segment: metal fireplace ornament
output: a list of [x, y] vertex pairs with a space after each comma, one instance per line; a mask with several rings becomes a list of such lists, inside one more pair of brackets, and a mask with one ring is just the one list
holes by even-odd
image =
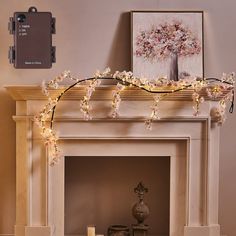
[[132, 225], [133, 236], [146, 236], [148, 231], [149, 227], [148, 225], [144, 224], [144, 220], [149, 216], [149, 210], [148, 206], [144, 203], [144, 194], [148, 192], [148, 188], [145, 187], [141, 181], [136, 188], [135, 187], [134, 192], [138, 195], [139, 201], [134, 205], [132, 209], [132, 213], [134, 217], [137, 221], [137, 224]]

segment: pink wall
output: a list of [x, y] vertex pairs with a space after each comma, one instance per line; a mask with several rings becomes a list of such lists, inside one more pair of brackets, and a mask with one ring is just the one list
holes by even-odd
[[[226, 0], [222, 5], [222, 1], [208, 0], [189, 1], [183, 0], [137, 0], [133, 1], [121, 0], [73, 0], [67, 1], [57, 0], [0, 0], [0, 107], [0, 191], [0, 234], [12, 234], [15, 215], [15, 162], [14, 158], [15, 148], [15, 125], [11, 118], [14, 114], [15, 104], [4, 90], [3, 85], [40, 84], [43, 79], [50, 79], [66, 69], [70, 69], [73, 73], [81, 76], [92, 75], [96, 69], [102, 69], [107, 66], [111, 67], [113, 71], [117, 70], [130, 69], [130, 25], [128, 11], [133, 10], [194, 10], [199, 9], [205, 11], [205, 68], [206, 76], [220, 76], [223, 71], [228, 72], [236, 70], [236, 49], [235, 45], [236, 39], [235, 27], [236, 17], [235, 11], [236, 7], [236, 0]], [[55, 43], [57, 47], [57, 62], [51, 70], [15, 70], [7, 61], [8, 46], [12, 44], [12, 38], [7, 31], [7, 21], [14, 11], [23, 11], [32, 5], [37, 6], [39, 10], [46, 11], [50, 10], [57, 19], [57, 33], [55, 37]], [[236, 235], [236, 205], [235, 201], [236, 197], [235, 181], [236, 177], [236, 147], [235, 142], [236, 134], [236, 114], [229, 116], [227, 122], [222, 128], [221, 143], [220, 192], [220, 222], [222, 226], [222, 233], [231, 236]]]

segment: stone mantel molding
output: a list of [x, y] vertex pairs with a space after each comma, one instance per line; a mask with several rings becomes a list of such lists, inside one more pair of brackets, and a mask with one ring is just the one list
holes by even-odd
[[[14, 100], [18, 101], [37, 100], [45, 100], [48, 98], [42, 94], [41, 86], [7, 86], [5, 87]], [[122, 100], [153, 100], [154, 94], [149, 93], [145, 91], [135, 87], [128, 87], [121, 92], [121, 96]], [[97, 87], [95, 91], [92, 96], [92, 100], [110, 100], [112, 97], [112, 91], [114, 91], [116, 87], [115, 85], [107, 85]], [[187, 90], [176, 92], [167, 96], [163, 98], [166, 101], [184, 101], [188, 100], [188, 101], [192, 100], [192, 96], [193, 90], [188, 88]], [[78, 86], [73, 88], [69, 91], [63, 96], [63, 100], [78, 100], [82, 99], [85, 93], [85, 86]], [[66, 87], [61, 87], [56, 90], [49, 90], [51, 96], [54, 97], [58, 96]], [[201, 92], [201, 97], [202, 95], [207, 101], [208, 99], [205, 92]], [[226, 89], [218, 100], [227, 93]]]
[[[143, 123], [144, 118], [150, 114], [150, 107], [152, 103], [152, 95], [137, 89], [129, 88], [122, 92], [122, 100], [119, 118], [114, 120], [109, 117], [111, 95], [115, 86], [102, 86], [97, 88], [91, 102], [94, 108], [93, 115], [94, 119], [87, 122], [83, 121], [78, 104], [84, 93], [84, 87], [77, 87], [68, 92], [58, 106], [54, 126], [59, 133], [59, 140], [63, 150], [64, 157], [59, 164], [52, 168], [47, 165], [47, 153], [37, 127], [32, 118], [43, 107], [47, 98], [41, 94], [41, 88], [37, 86], [9, 86], [5, 88], [16, 102], [16, 115], [13, 117], [16, 123], [16, 217], [15, 236], [64, 236], [64, 164], [66, 156], [112, 155], [116, 156], [129, 155], [171, 156], [170, 213], [170, 236], [220, 236], [220, 227], [218, 223], [219, 159], [219, 128], [212, 120], [211, 111], [216, 105], [217, 101], [207, 101], [201, 105], [201, 114], [197, 117], [193, 117], [191, 91], [183, 91], [171, 95], [160, 102], [160, 112], [161, 120], [154, 123], [152, 131], [147, 131]], [[109, 154], [106, 148], [109, 143]]]

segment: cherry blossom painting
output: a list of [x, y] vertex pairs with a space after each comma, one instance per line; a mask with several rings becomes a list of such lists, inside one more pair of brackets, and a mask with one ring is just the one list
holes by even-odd
[[172, 79], [177, 80], [186, 76], [197, 76], [202, 77], [204, 74], [203, 63], [203, 11], [197, 11], [193, 12], [185, 11], [154, 11], [132, 11], [132, 69], [135, 76], [142, 76], [154, 79], [161, 76], [166, 76]]

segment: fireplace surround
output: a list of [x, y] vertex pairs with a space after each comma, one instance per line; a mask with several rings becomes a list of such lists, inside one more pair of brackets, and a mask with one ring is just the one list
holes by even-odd
[[[159, 103], [161, 120], [154, 122], [152, 131], [145, 130], [144, 118], [149, 115], [152, 102], [151, 95], [133, 88], [129, 88], [123, 91], [119, 119], [110, 119], [110, 99], [114, 86], [100, 86], [96, 91], [92, 99], [93, 111], [93, 121], [84, 121], [79, 110], [79, 102], [85, 92], [84, 87], [77, 87], [68, 92], [58, 106], [55, 119], [54, 126], [59, 135], [59, 143], [65, 156], [170, 156], [170, 213], [169, 236], [220, 236], [220, 227], [218, 222], [219, 148], [219, 128], [214, 121], [212, 110], [216, 105], [216, 101], [207, 101], [201, 105], [201, 114], [197, 117], [193, 116], [191, 92], [184, 91], [171, 95]], [[34, 124], [33, 117], [43, 106], [46, 98], [41, 93], [40, 87], [34, 86], [8, 86], [7, 90], [16, 102], [16, 114], [13, 118], [16, 123], [16, 214], [15, 236], [64, 236], [64, 187], [65, 157], [55, 166], [49, 168], [47, 160], [47, 152], [36, 125]]]

